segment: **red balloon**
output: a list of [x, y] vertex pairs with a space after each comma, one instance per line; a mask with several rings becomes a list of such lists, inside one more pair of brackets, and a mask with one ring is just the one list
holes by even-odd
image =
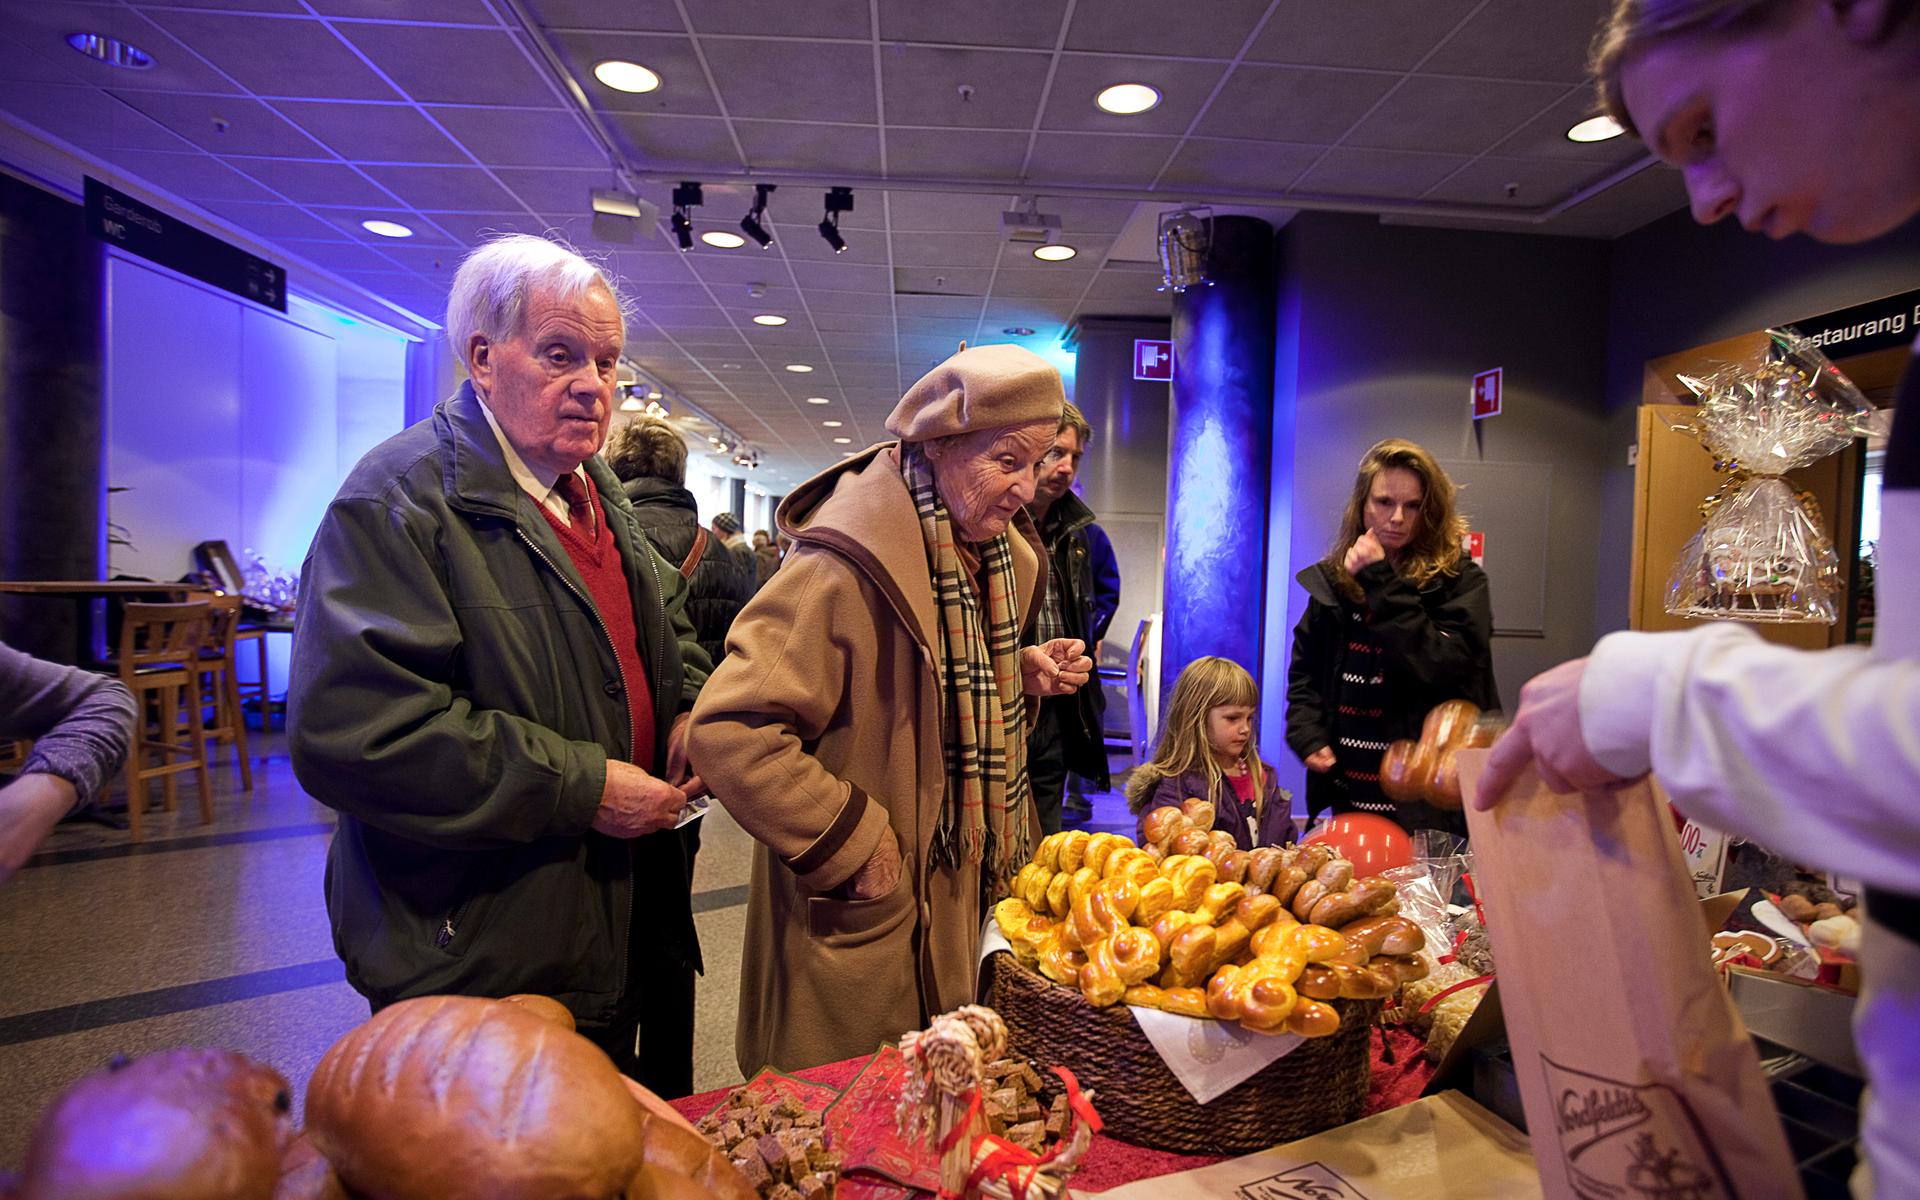
[[1412, 842], [1403, 828], [1386, 817], [1364, 813], [1348, 813], [1333, 817], [1307, 836], [1303, 843], [1323, 842], [1353, 863], [1355, 878], [1367, 877], [1388, 869], [1406, 865], [1412, 861]]

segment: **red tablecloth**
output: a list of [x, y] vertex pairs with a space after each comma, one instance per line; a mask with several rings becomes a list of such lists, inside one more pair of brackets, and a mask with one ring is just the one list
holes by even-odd
[[[1102, 1135], [1095, 1138], [1084, 1163], [1071, 1182], [1079, 1191], [1100, 1191], [1145, 1178], [1174, 1173], [1221, 1161], [1226, 1156], [1188, 1155], [1148, 1149]], [[1402, 1030], [1375, 1028], [1372, 1043], [1373, 1055], [1369, 1094], [1362, 1116], [1367, 1116], [1417, 1100], [1435, 1068], [1423, 1058], [1423, 1040]], [[799, 1078], [843, 1090], [868, 1062], [868, 1055], [795, 1072]], [[673, 1101], [674, 1108], [693, 1121], [717, 1107], [731, 1089], [723, 1088]], [[1393, 1061], [1387, 1062], [1382, 1035], [1390, 1040]]]

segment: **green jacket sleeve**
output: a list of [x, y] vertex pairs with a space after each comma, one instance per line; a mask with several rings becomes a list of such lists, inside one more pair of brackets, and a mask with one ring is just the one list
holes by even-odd
[[457, 659], [466, 650], [431, 547], [435, 535], [412, 510], [369, 498], [337, 499], [321, 523], [301, 576], [289, 686], [288, 737], [293, 767], [302, 786], [318, 801], [385, 831], [428, 845], [451, 849], [478, 849], [588, 831], [604, 787], [606, 752], [593, 742], [575, 741], [509, 712], [476, 708], [452, 689]]

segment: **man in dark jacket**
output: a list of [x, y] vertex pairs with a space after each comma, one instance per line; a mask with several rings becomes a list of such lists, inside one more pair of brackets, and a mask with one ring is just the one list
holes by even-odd
[[669, 1097], [690, 1091], [693, 975], [699, 966], [685, 851], [672, 829], [698, 784], [684, 763], [686, 717], [710, 666], [685, 614], [685, 581], [649, 547], [614, 476], [595, 455], [607, 432], [625, 321], [607, 276], [573, 252], [538, 237], [514, 236], [490, 242], [464, 259], [453, 282], [446, 330], [471, 379], [424, 420], [366, 454], [329, 505], [304, 566], [295, 626], [288, 723], [292, 766], [306, 791], [341, 814], [325, 873], [329, 914], [348, 979], [375, 1007], [429, 993], [553, 995], [623, 1070]]
[[[1036, 613], [1035, 643], [1057, 638], [1079, 639], [1090, 648], [1098, 638], [1094, 574], [1087, 530], [1094, 520], [1093, 511], [1070, 490], [1093, 431], [1078, 408], [1068, 401], [1054, 442], [1037, 469], [1035, 499], [1027, 506], [1044, 543], [1046, 563], [1044, 594]], [[1104, 696], [1097, 682], [1071, 695], [1040, 701], [1028, 749], [1029, 780], [1041, 826], [1046, 833], [1059, 832], [1062, 822], [1062, 802], [1067, 772], [1076, 772], [1103, 791], [1110, 787], [1103, 732]], [[1105, 620], [1111, 621], [1112, 608], [1107, 608]]]

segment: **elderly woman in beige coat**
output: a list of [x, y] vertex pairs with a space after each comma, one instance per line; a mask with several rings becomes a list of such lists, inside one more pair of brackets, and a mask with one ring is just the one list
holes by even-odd
[[794, 490], [776, 516], [794, 546], [783, 565], [738, 617], [728, 640], [729, 656], [710, 678], [692, 714], [689, 756], [715, 795], [756, 840], [736, 1042], [739, 1065], [748, 1077], [765, 1065], [790, 1070], [865, 1053], [970, 999], [983, 916], [1029, 854], [1036, 827], [1026, 773], [1027, 696], [1067, 694], [1088, 681], [1093, 666], [1077, 640], [1021, 645], [1040, 591], [1038, 540], [1023, 506], [1033, 498], [1036, 466], [1055, 440], [1065, 399], [1058, 371], [1018, 346], [963, 349], [916, 383], [886, 421], [898, 441], [876, 445]]

